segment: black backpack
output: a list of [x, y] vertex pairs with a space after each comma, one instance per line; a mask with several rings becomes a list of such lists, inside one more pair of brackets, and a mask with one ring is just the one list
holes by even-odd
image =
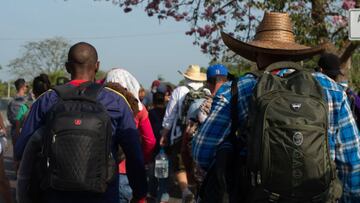
[[53, 88], [59, 96], [59, 100], [46, 115], [46, 133], [43, 137], [42, 160], [42, 166], [45, 175], [40, 186], [44, 189], [50, 188], [62, 191], [85, 191], [101, 193], [105, 192], [107, 188], [107, 184], [112, 181], [116, 174], [116, 168], [114, 159], [111, 151], [112, 131], [111, 120], [104, 107], [96, 99], [98, 94], [103, 86], [94, 83], [86, 82], [77, 87], [70, 85], [64, 85]]
[[7, 117], [11, 125], [13, 125], [13, 127], [15, 127], [16, 119], [16, 117], [19, 111], [21, 106], [27, 102], [27, 100], [25, 96], [24, 97], [20, 97], [18, 96], [13, 98], [8, 105], [7, 110]]
[[[312, 75], [312, 72], [305, 70], [297, 64], [292, 62], [279, 62], [269, 66], [259, 78], [250, 103], [249, 116], [250, 133], [248, 137], [248, 154], [247, 165], [250, 172], [252, 191], [248, 202], [284, 202], [288, 203], [309, 202], [320, 202], [335, 201], [341, 197], [341, 188], [336, 180], [336, 170], [335, 165], [330, 156], [328, 136], [328, 107], [324, 97], [322, 88]], [[283, 68], [295, 69], [293, 73], [281, 77], [271, 74], [271, 72]]]

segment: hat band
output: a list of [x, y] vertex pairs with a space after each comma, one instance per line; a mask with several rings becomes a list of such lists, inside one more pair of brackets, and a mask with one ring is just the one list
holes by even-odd
[[287, 31], [283, 30], [265, 30], [267, 31], [263, 31], [256, 33], [255, 40], [268, 41], [278, 41], [294, 43], [295, 42], [295, 38], [292, 32]]

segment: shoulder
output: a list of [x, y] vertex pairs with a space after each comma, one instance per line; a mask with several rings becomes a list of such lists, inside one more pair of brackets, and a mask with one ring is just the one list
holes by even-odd
[[105, 107], [113, 109], [118, 109], [122, 107], [126, 106], [130, 108], [130, 105], [126, 99], [125, 96], [115, 90], [112, 89], [107, 87], [104, 87], [99, 93], [98, 98], [99, 102], [103, 104]]
[[184, 96], [189, 92], [189, 88], [185, 86], [180, 86], [176, 88], [175, 88], [173, 92], [172, 93], [172, 97], [179, 98], [183, 97]]
[[[255, 86], [257, 82], [257, 80], [255, 76], [251, 74], [246, 74], [237, 79], [237, 86], [239, 94], [240, 97], [248, 94], [252, 93], [253, 89]], [[231, 87], [232, 81], [227, 81], [229, 82], [224, 83], [219, 89], [216, 94], [217, 96], [220, 95], [224, 96], [225, 98], [230, 99], [231, 97]]]
[[56, 92], [54, 90], [50, 89], [49, 90], [40, 95], [34, 102], [34, 104], [39, 103], [47, 103], [51, 104], [56, 102], [58, 100], [58, 96]]
[[173, 93], [178, 92], [176, 93], [184, 92], [188, 92], [189, 90], [190, 89], [186, 86], [180, 86], [176, 88], [175, 88], [173, 92]]
[[328, 90], [340, 92], [342, 92], [344, 91], [343, 87], [327, 76], [322, 73], [318, 72], [313, 73], [313, 75], [322, 87], [323, 89]]
[[145, 107], [143, 107], [142, 110], [137, 113], [136, 118], [137, 119], [140, 121], [146, 119], [149, 115], [149, 113]]

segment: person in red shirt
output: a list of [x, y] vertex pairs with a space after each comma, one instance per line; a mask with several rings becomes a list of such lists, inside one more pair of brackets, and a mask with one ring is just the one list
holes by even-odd
[[[139, 112], [135, 114], [135, 120], [136, 126], [140, 132], [142, 148], [144, 156], [145, 163], [149, 163], [152, 157], [154, 149], [155, 149], [156, 141], [151, 125], [148, 112], [144, 105], [140, 102], [139, 95], [139, 91], [141, 87], [135, 77], [131, 75], [128, 71], [119, 68], [115, 68], [108, 72], [105, 80], [105, 84], [113, 83], [118, 84], [125, 89], [134, 96], [137, 101], [138, 108]], [[125, 161], [122, 161], [119, 166], [120, 179], [119, 183], [120, 197], [120, 203], [125, 203], [130, 202], [131, 198], [131, 189], [129, 185], [126, 173]]]

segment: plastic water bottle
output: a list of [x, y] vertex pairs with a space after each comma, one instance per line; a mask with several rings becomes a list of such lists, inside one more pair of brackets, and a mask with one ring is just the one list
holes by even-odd
[[161, 147], [160, 152], [155, 158], [155, 174], [154, 174], [156, 178], [168, 178], [169, 172], [169, 161], [165, 153], [163, 147], [162, 149]]

